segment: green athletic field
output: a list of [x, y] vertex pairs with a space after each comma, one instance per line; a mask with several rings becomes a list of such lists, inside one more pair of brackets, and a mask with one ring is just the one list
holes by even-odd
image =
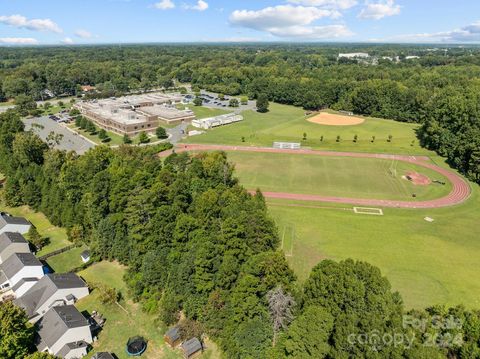
[[[471, 308], [480, 306], [480, 278], [478, 271], [480, 252], [480, 242], [478, 234], [478, 218], [480, 218], [480, 191], [477, 185], [472, 185], [473, 193], [470, 199], [462, 205], [438, 209], [403, 209], [385, 208], [383, 216], [353, 214], [352, 206], [320, 203], [268, 200], [270, 212], [277, 224], [287, 258], [302, 281], [307, 277], [311, 268], [321, 260], [327, 258], [338, 260], [350, 258], [366, 261], [379, 267], [392, 284], [393, 288], [401, 293], [407, 308], [418, 308], [439, 304], [455, 305], [462, 304]], [[426, 216], [434, 219], [433, 224], [424, 220]]]
[[[242, 114], [246, 120], [239, 123], [224, 126], [210, 130], [206, 133], [186, 140], [191, 143], [229, 144], [240, 145], [249, 145], [272, 146], [274, 141], [301, 142], [303, 146], [319, 149], [345, 151], [404, 154], [423, 154], [429, 152], [420, 147], [415, 134], [418, 125], [397, 122], [389, 120], [374, 119], [368, 118], [363, 124], [354, 126], [327, 126], [311, 123], [306, 120], [305, 111], [297, 107], [275, 104], [271, 104], [269, 113], [263, 114], [246, 110]], [[387, 142], [389, 134], [393, 136], [392, 142]], [[356, 134], [359, 140], [354, 144], [353, 139]], [[307, 140], [303, 141], [303, 133], [307, 133]], [[340, 142], [335, 142], [338, 134], [341, 138]], [[372, 136], [377, 137], [372, 144]], [[246, 142], [241, 142], [243, 137]], [[323, 141], [319, 141], [323, 135]]]
[[[423, 200], [439, 198], [448, 194], [452, 189], [451, 185], [446, 178], [434, 171], [415, 165], [404, 162], [379, 159], [340, 157], [327, 157], [308, 155], [298, 155], [275, 153], [228, 152], [228, 159], [235, 164], [236, 174], [244, 186], [249, 189], [255, 189], [259, 188], [263, 191], [280, 192], [359, 198], [402, 200]], [[437, 180], [448, 183], [446, 185], [434, 184], [426, 186], [417, 186], [402, 178], [408, 171], [415, 171], [428, 176], [433, 180]], [[413, 193], [417, 195], [416, 199], [412, 198]]]

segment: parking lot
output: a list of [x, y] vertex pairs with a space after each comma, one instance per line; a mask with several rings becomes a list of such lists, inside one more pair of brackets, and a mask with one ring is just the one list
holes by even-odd
[[24, 119], [25, 126], [25, 130], [31, 130], [43, 140], [46, 140], [47, 136], [52, 132], [63, 135], [56, 148], [68, 151], [74, 151], [79, 154], [83, 154], [96, 145], [94, 143], [79, 135], [69, 129], [64, 125], [57, 122], [46, 116], [43, 117]]
[[237, 98], [240, 102], [240, 96], [228, 96], [226, 95], [224, 100], [220, 100], [217, 95], [218, 94], [206, 91], [201, 91], [201, 96], [203, 99], [203, 106], [208, 107], [229, 110], [239, 113], [246, 110], [256, 110], [256, 101], [249, 100], [247, 104], [243, 104], [245, 105], [240, 104], [238, 108], [229, 107], [229, 101], [233, 98]]

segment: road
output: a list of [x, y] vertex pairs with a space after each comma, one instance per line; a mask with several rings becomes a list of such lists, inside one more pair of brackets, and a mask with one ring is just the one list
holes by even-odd
[[37, 118], [32, 118], [24, 119], [25, 127], [26, 131], [32, 129], [34, 133], [38, 135], [42, 140], [46, 140], [47, 136], [53, 131], [54, 133], [63, 135], [63, 137], [55, 147], [61, 150], [74, 151], [79, 154], [83, 154], [95, 146], [95, 144], [83, 137], [78, 135], [63, 125], [58, 123], [47, 117], [39, 117]]
[[[370, 158], [389, 159], [407, 162], [436, 171], [446, 177], [452, 184], [452, 190], [447, 196], [433, 200], [423, 201], [407, 201], [364, 199], [341, 197], [335, 197], [315, 195], [277, 192], [262, 192], [266, 198], [286, 199], [302, 201], [323, 202], [339, 203], [363, 206], [371, 206], [401, 208], [438, 208], [456, 205], [462, 203], [468, 199], [471, 193], [471, 189], [467, 181], [453, 171], [438, 166], [430, 162], [428, 157], [420, 156], [412, 156], [363, 153], [324, 151], [318, 151], [306, 149], [296, 150], [284, 150], [265, 147], [232, 146], [220, 145], [180, 144], [175, 149], [176, 152], [194, 151], [210, 151], [214, 150], [233, 151], [259, 152], [296, 154], [340, 157]], [[160, 155], [166, 156], [172, 151], [166, 151]]]

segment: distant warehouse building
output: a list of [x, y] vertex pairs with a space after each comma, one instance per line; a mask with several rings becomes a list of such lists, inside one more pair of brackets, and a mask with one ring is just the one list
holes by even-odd
[[192, 126], [199, 128], [206, 129], [211, 129], [211, 128], [229, 124], [242, 121], [244, 116], [235, 113], [231, 113], [210, 118], [200, 119], [192, 121]]
[[357, 53], [339, 53], [338, 58], [357, 59], [357, 58], [361, 59], [365, 59], [370, 57], [371, 56], [367, 53], [363, 53], [359, 52]]
[[177, 124], [183, 121], [190, 121], [196, 118], [194, 114], [191, 110], [178, 110], [173, 106], [182, 101], [182, 96], [178, 95], [154, 94], [141, 95], [80, 102], [74, 105], [82, 114], [103, 129], [124, 135], [134, 136], [141, 132], [154, 132], [157, 128], [163, 124]]

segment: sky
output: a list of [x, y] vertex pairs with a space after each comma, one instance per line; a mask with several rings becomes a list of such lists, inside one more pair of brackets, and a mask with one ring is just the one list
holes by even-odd
[[106, 43], [203, 42], [274, 42], [279, 41], [298, 42], [371, 42], [414, 43], [480, 43], [480, 0], [250, 0], [0, 0], [0, 45], [98, 44]]

